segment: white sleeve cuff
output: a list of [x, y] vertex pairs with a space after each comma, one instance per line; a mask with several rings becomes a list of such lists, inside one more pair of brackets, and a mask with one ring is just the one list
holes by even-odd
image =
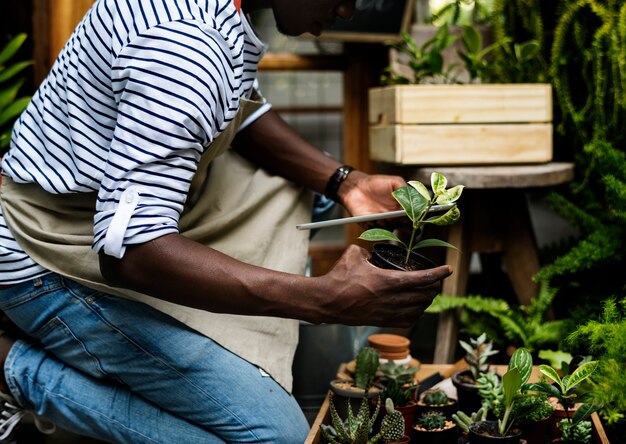
[[108, 255], [115, 257], [119, 259], [123, 257], [126, 247], [122, 245], [130, 220], [139, 201], [139, 194], [135, 187], [128, 187], [121, 195], [118, 207], [109, 225], [105, 239], [104, 248], [104, 252]]

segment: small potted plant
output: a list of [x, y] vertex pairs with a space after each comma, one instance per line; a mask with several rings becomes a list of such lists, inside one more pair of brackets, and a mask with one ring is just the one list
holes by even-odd
[[[392, 195], [405, 211], [411, 222], [411, 231], [409, 240], [405, 242], [392, 232], [381, 228], [370, 229], [362, 233], [359, 238], [368, 241], [390, 241], [394, 243], [380, 243], [373, 245], [371, 263], [383, 269], [417, 270], [435, 267], [432, 261], [416, 253], [414, 250], [425, 247], [440, 246], [452, 248], [456, 247], [444, 241], [437, 239], [423, 239], [418, 241], [418, 235], [422, 234], [423, 227], [428, 224], [443, 226], [454, 224], [461, 216], [456, 202], [460, 197], [464, 186], [460, 185], [447, 189], [447, 179], [440, 173], [432, 172], [431, 179], [432, 196], [424, 184], [418, 181], [409, 181], [407, 186], [401, 187], [393, 191]], [[452, 205], [443, 215], [427, 217], [432, 207], [436, 205]]]
[[391, 399], [386, 399], [385, 405], [386, 411], [382, 419], [379, 430], [374, 432], [375, 423], [380, 411], [380, 400], [376, 399], [376, 407], [373, 414], [368, 406], [368, 397], [363, 396], [358, 410], [354, 413], [350, 406], [345, 419], [338, 414], [333, 397], [330, 404], [331, 425], [324, 424], [320, 425], [322, 435], [329, 444], [374, 444], [380, 442], [387, 444], [407, 444], [410, 438], [404, 434], [405, 425], [403, 415], [395, 409]]
[[562, 436], [552, 441], [564, 444], [583, 444], [590, 443], [592, 438], [592, 425], [591, 421], [564, 418], [557, 424]]
[[519, 418], [519, 411], [515, 407], [520, 398], [526, 395], [521, 391], [530, 377], [532, 366], [532, 358], [529, 351], [524, 348], [518, 348], [511, 358], [506, 373], [502, 376], [501, 394], [494, 397], [493, 405], [501, 407], [495, 411], [498, 421], [482, 421], [473, 423], [469, 427], [469, 439], [472, 444], [491, 444], [495, 441], [502, 444], [516, 444], [520, 442], [522, 432], [520, 428], [514, 426]]
[[457, 399], [460, 410], [464, 412], [476, 412], [481, 407], [482, 403], [478, 390], [477, 381], [480, 375], [489, 371], [489, 358], [499, 352], [493, 349], [493, 343], [487, 340], [487, 335], [484, 333], [477, 338], [470, 338], [470, 343], [460, 340], [459, 343], [466, 352], [464, 358], [470, 369], [459, 371], [452, 375], [452, 382], [457, 390]]
[[346, 415], [340, 415], [337, 410], [335, 403], [335, 396], [332, 396], [329, 406], [331, 421], [330, 425], [324, 424], [320, 425], [322, 435], [330, 444], [353, 444], [357, 443], [366, 444], [370, 443], [370, 434], [380, 410], [380, 404], [378, 398], [376, 401], [376, 406], [373, 414], [370, 410], [368, 397], [362, 394], [359, 409], [355, 413], [351, 405], [348, 404]]
[[417, 409], [418, 413], [424, 413], [427, 411], [439, 411], [449, 418], [451, 417], [453, 413], [457, 412], [457, 401], [449, 397], [443, 390], [434, 388], [426, 391], [418, 402]]
[[343, 402], [339, 403], [337, 407], [341, 416], [345, 416], [347, 412], [345, 405], [351, 405], [353, 410], [355, 409], [363, 396], [369, 399], [377, 398], [380, 394], [381, 388], [375, 385], [379, 363], [379, 356], [378, 351], [370, 347], [363, 347], [357, 356], [356, 360], [355, 377], [353, 380], [347, 379], [335, 379], [330, 382], [330, 388], [334, 395], [338, 400], [343, 398]]
[[381, 385], [384, 387], [382, 395], [384, 399], [391, 399], [395, 407], [403, 416], [405, 424], [405, 434], [410, 435], [411, 428], [415, 417], [417, 402], [417, 395], [418, 385], [415, 380], [415, 375], [418, 369], [417, 367], [407, 367], [396, 364], [392, 361], [379, 365], [379, 373], [382, 373], [379, 380]]
[[447, 419], [443, 413], [436, 411], [427, 411], [419, 416], [413, 430], [413, 436], [415, 441], [421, 444], [456, 444], [458, 437], [458, 428], [454, 421]]
[[555, 437], [561, 434], [557, 424], [563, 419], [571, 419], [580, 409], [585, 414], [589, 415], [596, 409], [593, 405], [580, 402], [586, 393], [581, 389], [581, 384], [589, 378], [597, 368], [598, 362], [596, 361], [583, 362], [583, 363], [575, 368], [572, 372], [561, 377], [556, 369], [548, 365], [540, 365], [539, 370], [553, 383], [540, 382], [529, 385], [529, 389], [547, 394], [553, 402], [556, 407], [551, 419], [551, 426], [552, 432]]

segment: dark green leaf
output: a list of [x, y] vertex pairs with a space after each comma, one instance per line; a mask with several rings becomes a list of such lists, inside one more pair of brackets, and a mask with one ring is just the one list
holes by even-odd
[[598, 410], [599, 410], [599, 406], [594, 405], [592, 404], [584, 403], [577, 408], [573, 416], [572, 421], [573, 424], [576, 424], [586, 419], [593, 413]]
[[394, 197], [406, 212], [408, 217], [414, 222], [418, 219], [420, 215], [424, 212], [428, 204], [428, 200], [423, 196], [414, 188], [410, 186], [405, 186], [395, 190], [392, 194]]
[[26, 107], [30, 101], [30, 97], [24, 97], [17, 100], [6, 108], [0, 113], [0, 126], [4, 125], [4, 124], [20, 114]]
[[370, 241], [394, 241], [401, 242], [399, 238], [392, 232], [384, 229], [379, 228], [375, 228], [366, 231], [362, 233], [359, 237], [359, 239]]
[[451, 244], [441, 240], [437, 239], [426, 239], [421, 241], [420, 241], [415, 244], [412, 249], [414, 250], [420, 248], [431, 247], [435, 246], [440, 247], [452, 248], [456, 250], [458, 250], [459, 249], [455, 246]]
[[462, 37], [464, 45], [470, 53], [478, 53], [482, 47], [482, 37], [480, 33], [472, 26], [463, 26]]

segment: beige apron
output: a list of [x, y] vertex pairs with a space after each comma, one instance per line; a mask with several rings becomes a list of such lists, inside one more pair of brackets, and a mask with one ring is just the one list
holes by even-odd
[[[4, 176], [0, 193], [0, 201], [6, 221], [19, 244], [37, 263], [50, 270], [107, 293], [138, 300], [168, 314], [209, 337], [234, 353], [265, 370], [289, 392], [292, 386], [291, 365], [298, 339], [298, 321], [274, 318], [215, 314], [178, 305], [125, 289], [108, 286], [101, 276], [97, 254], [91, 249], [96, 193], [49, 194], [35, 184], [17, 184]], [[242, 100], [238, 115], [223, 133], [207, 148], [200, 161], [179, 225], [182, 235], [247, 263], [285, 272], [303, 274], [308, 246], [308, 233], [296, 230], [294, 225], [310, 220], [312, 195], [282, 178], [270, 175], [228, 149], [241, 122], [259, 107], [261, 102]]]

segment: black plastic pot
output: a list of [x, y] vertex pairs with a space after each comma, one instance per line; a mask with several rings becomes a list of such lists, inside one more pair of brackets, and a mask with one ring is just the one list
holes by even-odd
[[470, 370], [463, 370], [452, 375], [452, 382], [457, 391], [457, 395], [458, 409], [469, 415], [479, 410], [481, 406], [481, 399], [476, 385], [465, 381], [464, 379], [471, 378], [471, 374]]
[[429, 259], [415, 252], [411, 252], [408, 267], [403, 262], [406, 255], [406, 250], [402, 247], [397, 245], [385, 243], [373, 244], [371, 255], [372, 253], [371, 263], [379, 268], [393, 270], [409, 271], [422, 270], [436, 267], [438, 265]]
[[424, 404], [421, 400], [417, 406], [417, 413], [418, 415], [426, 413], [428, 411], [437, 411], [443, 414], [447, 418], [451, 418], [452, 414], [456, 413], [459, 410], [457, 401], [451, 398], [447, 404], [437, 405], [432, 405]]
[[519, 444], [521, 439], [522, 432], [518, 429], [514, 429], [509, 432], [510, 434], [506, 436], [497, 436], [498, 425], [497, 421], [484, 421], [480, 422], [474, 423], [469, 426], [469, 440], [471, 444]]

